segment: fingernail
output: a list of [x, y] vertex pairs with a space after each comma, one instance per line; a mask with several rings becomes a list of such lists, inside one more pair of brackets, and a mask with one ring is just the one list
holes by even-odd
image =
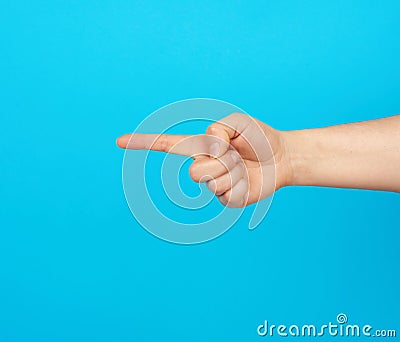
[[218, 142], [215, 142], [211, 144], [209, 150], [210, 155], [215, 158], [219, 156], [220, 151], [220, 147]]

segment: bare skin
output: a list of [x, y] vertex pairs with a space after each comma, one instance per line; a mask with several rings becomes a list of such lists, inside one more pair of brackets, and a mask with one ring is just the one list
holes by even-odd
[[254, 203], [267, 197], [280, 188], [291, 185], [365, 189], [400, 192], [400, 115], [381, 119], [322, 128], [291, 131], [279, 131], [245, 114], [234, 113], [209, 126], [205, 135], [191, 136], [142, 134], [124, 135], [118, 138], [117, 143], [119, 147], [137, 150], [148, 149], [194, 157], [189, 173], [195, 182], [206, 182], [209, 189], [214, 192], [222, 204], [231, 207], [241, 207]]

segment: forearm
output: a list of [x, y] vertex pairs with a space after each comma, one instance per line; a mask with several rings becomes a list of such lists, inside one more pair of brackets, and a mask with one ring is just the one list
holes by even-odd
[[290, 170], [289, 185], [303, 185], [348, 188], [356, 188], [380, 190], [400, 192], [400, 115], [392, 117], [376, 120], [316, 129], [282, 132], [284, 140]]

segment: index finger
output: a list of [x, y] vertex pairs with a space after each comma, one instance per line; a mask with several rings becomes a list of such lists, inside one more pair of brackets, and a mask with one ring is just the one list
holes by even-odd
[[202, 155], [215, 156], [215, 144], [225, 143], [218, 137], [204, 134], [200, 135], [194, 135], [190, 136], [184, 135], [156, 134], [129, 134], [121, 136], [117, 140], [117, 144], [120, 148], [135, 150], [150, 150], [171, 153], [192, 157]]

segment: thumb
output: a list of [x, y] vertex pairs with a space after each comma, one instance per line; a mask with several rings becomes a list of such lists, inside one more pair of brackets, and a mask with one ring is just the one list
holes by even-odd
[[229, 148], [231, 139], [234, 138], [235, 131], [228, 126], [220, 122], [216, 122], [207, 127], [206, 134], [209, 135], [214, 136], [218, 138], [209, 146], [209, 155], [215, 158], [218, 158], [225, 154]]

